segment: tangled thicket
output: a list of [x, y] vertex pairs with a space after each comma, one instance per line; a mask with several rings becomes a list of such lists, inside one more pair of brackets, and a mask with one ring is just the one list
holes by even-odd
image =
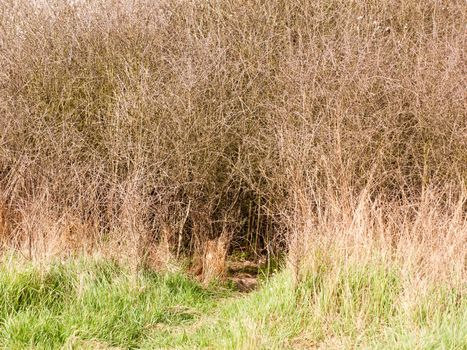
[[[377, 213], [380, 208], [400, 208], [399, 217], [416, 220], [418, 204], [431, 197], [436, 208], [447, 213], [455, 211], [464, 238], [467, 176], [467, 125], [465, 95], [465, 5], [463, 1], [402, 1], [274, 0], [216, 1], [160, 0], [54, 1], [2, 0], [0, 8], [0, 232], [6, 246], [13, 244], [34, 251], [112, 246], [111, 250], [128, 249], [146, 260], [154, 249], [178, 256], [202, 251], [205, 242], [221, 236], [230, 248], [252, 254], [276, 254], [285, 248], [290, 235], [324, 216], [343, 219], [346, 210], [363, 198]], [[391, 226], [389, 214], [380, 216]]]

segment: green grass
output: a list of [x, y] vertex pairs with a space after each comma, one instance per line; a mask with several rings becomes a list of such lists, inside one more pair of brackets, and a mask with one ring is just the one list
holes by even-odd
[[[433, 284], [427, 289], [417, 291], [409, 290], [398, 270], [382, 263], [321, 266], [295, 286], [289, 272], [285, 270], [263, 282], [260, 289], [252, 293], [242, 295], [219, 286], [203, 288], [196, 282], [181, 274], [132, 273], [126, 268], [105, 260], [86, 258], [40, 266], [15, 259], [0, 263], [0, 349], [199, 349], [308, 349], [313, 347], [327, 349], [353, 348], [372, 349], [467, 349], [467, 298], [461, 287], [456, 288]], [[413, 291], [414, 298], [403, 297]]]

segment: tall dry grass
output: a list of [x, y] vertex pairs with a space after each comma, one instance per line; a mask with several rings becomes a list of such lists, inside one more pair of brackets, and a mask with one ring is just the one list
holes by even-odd
[[292, 260], [308, 255], [297, 251], [318, 240], [374, 245], [411, 258], [423, 266], [440, 266], [453, 257], [460, 270], [466, 234], [467, 128], [465, 89], [465, 4], [461, 1], [292, 1], [206, 1], [160, 0], [53, 1], [3, 0], [0, 5], [0, 181], [2, 217], [10, 218], [1, 235], [31, 256], [72, 251], [102, 249], [140, 264], [155, 260], [153, 252], [162, 249], [167, 258], [191, 255], [222, 235], [230, 238], [225, 250], [246, 252], [251, 255], [278, 254], [291, 246]]

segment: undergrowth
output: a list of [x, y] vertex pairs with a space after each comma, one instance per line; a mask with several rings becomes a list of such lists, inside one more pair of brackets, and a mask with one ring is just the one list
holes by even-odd
[[[301, 348], [466, 349], [466, 326], [467, 154], [467, 123], [465, 97], [465, 1], [448, 1], [232, 0], [207, 1], [201, 0], [0, 0], [0, 257], [0, 348], [28, 348], [167, 348], [296, 349]], [[229, 261], [237, 257], [261, 275], [286, 265], [274, 278], [262, 277], [260, 289], [242, 297], [223, 285]]]
[[246, 254], [249, 259], [284, 255], [297, 221], [315, 220], [324, 211], [340, 212], [364, 192], [369, 204], [380, 203], [383, 208], [417, 208], [421, 198], [431, 191], [435, 197], [431, 205], [451, 206], [465, 199], [467, 154], [464, 80], [465, 4], [461, 1], [377, 1], [370, 2], [255, 0], [240, 1], [132, 0], [81, 1], [51, 0], [2, 0], [0, 10], [0, 240], [5, 245], [22, 249], [30, 258], [65, 254], [75, 251], [110, 251], [136, 265], [163, 265], [171, 256], [202, 260], [207, 241], [220, 238], [228, 253]]

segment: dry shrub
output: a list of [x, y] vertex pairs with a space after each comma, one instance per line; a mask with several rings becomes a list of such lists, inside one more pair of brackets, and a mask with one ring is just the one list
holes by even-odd
[[[465, 4], [461, 1], [385, 1], [371, 2], [326, 0], [218, 1], [150, 0], [64, 1], [3, 0], [0, 13], [0, 190], [4, 199], [24, 219], [19, 232], [31, 250], [59, 251], [65, 236], [74, 236], [72, 246], [79, 240], [94, 240], [94, 248], [130, 258], [137, 267], [162, 246], [163, 256], [203, 256], [204, 243], [221, 237], [226, 220], [232, 224], [228, 250], [239, 250], [252, 256], [277, 254], [287, 248], [288, 235], [293, 232], [291, 248], [306, 251], [309, 239], [296, 239], [297, 224], [320, 228], [336, 241], [352, 241], [372, 230], [393, 248], [403, 241], [394, 222], [404, 220], [403, 233], [426, 229], [432, 246], [443, 245], [437, 235], [450, 219], [444, 213], [457, 201], [445, 202], [445, 194], [434, 191], [430, 200], [443, 205], [441, 213], [420, 214], [416, 221], [408, 208], [427, 207], [427, 189], [452, 185], [451, 191], [460, 195], [467, 185], [467, 128], [464, 81]], [[419, 220], [432, 220], [422, 228]], [[465, 205], [460, 220], [465, 220]]]

